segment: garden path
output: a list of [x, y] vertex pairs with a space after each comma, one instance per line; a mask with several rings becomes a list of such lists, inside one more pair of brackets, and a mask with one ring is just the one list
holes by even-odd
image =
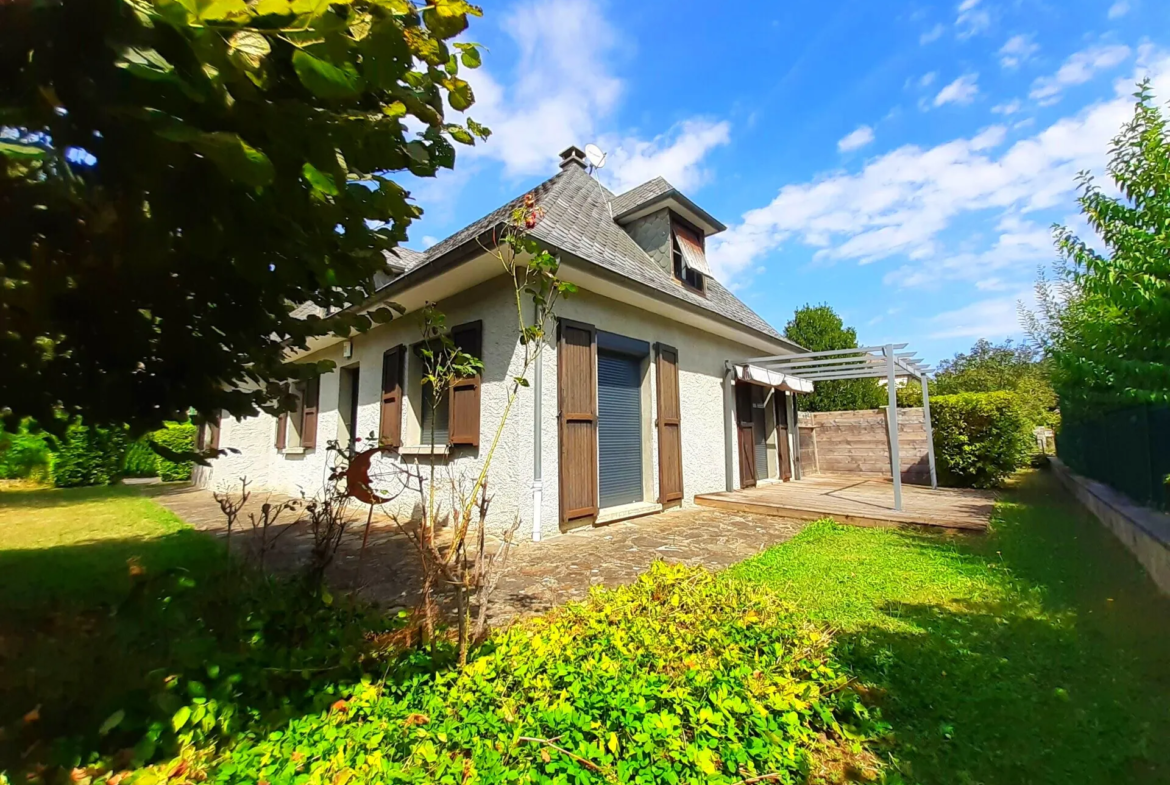
[[[492, 598], [492, 618], [498, 623], [584, 597], [592, 585], [614, 586], [633, 581], [656, 559], [719, 570], [793, 537], [805, 525], [802, 521], [706, 508], [687, 508], [601, 526], [580, 529], [539, 542], [521, 541], [511, 551]], [[330, 571], [330, 583], [338, 589], [357, 590], [360, 596], [389, 608], [413, 605], [421, 578], [413, 545], [391, 521], [374, 516], [365, 557], [360, 557], [365, 516], [346, 533]], [[209, 491], [188, 487], [154, 486], [143, 489], [194, 527], [221, 537], [227, 535], [224, 517]], [[291, 517], [282, 528], [278, 545], [267, 557], [267, 566], [277, 570], [290, 570], [306, 562], [312, 546], [312, 535], [302, 521], [288, 527]], [[255, 493], [233, 533], [233, 550], [246, 551], [255, 546], [246, 517], [267, 499], [278, 502], [281, 497]]]

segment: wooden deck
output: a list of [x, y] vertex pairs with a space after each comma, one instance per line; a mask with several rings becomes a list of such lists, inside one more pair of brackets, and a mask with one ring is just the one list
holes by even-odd
[[894, 510], [892, 482], [887, 479], [845, 475], [818, 474], [798, 481], [766, 484], [743, 490], [699, 495], [694, 498], [698, 505], [728, 510], [807, 520], [831, 517], [842, 523], [865, 526], [917, 525], [972, 530], [985, 530], [989, 525], [995, 498], [992, 492], [966, 489], [938, 489], [902, 483], [903, 511]]

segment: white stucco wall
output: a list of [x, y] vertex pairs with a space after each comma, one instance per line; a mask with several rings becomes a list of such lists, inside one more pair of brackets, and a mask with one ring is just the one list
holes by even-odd
[[[558, 316], [594, 325], [597, 329], [650, 343], [653, 360], [653, 345], [661, 341], [679, 351], [679, 370], [684, 496], [682, 507], [693, 506], [694, 495], [725, 490], [724, 362], [728, 359], [739, 360], [761, 355], [761, 351], [587, 291], [581, 291], [558, 304]], [[542, 530], [547, 537], [559, 533], [558, 476], [558, 450], [555, 330], [551, 329], [543, 359], [543, 468], [544, 482]], [[648, 389], [643, 387], [643, 432], [649, 435], [649, 447], [644, 456], [644, 478], [648, 475], [645, 502], [656, 502], [658, 497], [658, 473], [655, 375], [653, 362], [648, 366]], [[531, 422], [531, 399], [525, 399], [525, 420]], [[732, 451], [734, 477], [739, 478], [736, 451]]]
[[[276, 419], [266, 414], [240, 421], [225, 419], [221, 426], [220, 449], [240, 451], [215, 458], [210, 469], [198, 469], [195, 480], [202, 487], [217, 488], [238, 484], [239, 478], [247, 476], [255, 490], [312, 496], [321, 489], [329, 473], [327, 441], [344, 437], [340, 411], [349, 402], [340, 400], [340, 370], [356, 364], [360, 367], [357, 432], [364, 443], [379, 430], [382, 353], [401, 343], [409, 347], [422, 339], [419, 315], [415, 312], [354, 338], [352, 357], [344, 360], [341, 343], [297, 360], [333, 360], [338, 368], [321, 377], [317, 446], [300, 454], [293, 448], [280, 453], [275, 446]], [[455, 447], [448, 459], [438, 459], [442, 505], [449, 508], [446, 481], [459, 478], [469, 490], [486, 456], [497, 423], [501, 419], [507, 396], [507, 380], [519, 373], [522, 359], [516, 339], [515, 295], [502, 277], [439, 303], [450, 327], [477, 320], [482, 321], [484, 366], [481, 393], [481, 447]], [[531, 472], [523, 473], [517, 454], [519, 417], [509, 418], [494, 460], [490, 480], [492, 526], [504, 529], [519, 511], [531, 482]], [[404, 379], [403, 444], [409, 446], [419, 444], [418, 358], [408, 351]], [[417, 503], [417, 494], [404, 494], [397, 504], [399, 512], [408, 515]], [[375, 467], [377, 477], [393, 476], [387, 467]], [[397, 461], [418, 461], [410, 456]]]
[[[761, 351], [632, 306], [583, 290], [558, 303], [557, 316], [593, 324], [597, 329], [650, 343], [652, 356], [643, 365], [644, 501], [655, 502], [658, 496], [656, 398], [653, 345], [661, 341], [678, 349], [685, 507], [693, 504], [694, 495], [725, 490], [724, 361], [758, 356]], [[378, 430], [382, 353], [395, 345], [416, 343], [420, 337], [418, 314], [410, 314], [353, 339], [353, 357], [345, 361], [339, 344], [302, 359], [333, 359], [338, 369], [321, 378], [317, 447], [300, 454], [275, 449], [275, 419], [266, 415], [222, 423], [220, 448], [240, 450], [214, 460], [211, 469], [198, 469], [195, 482], [216, 489], [248, 477], [256, 491], [270, 490], [296, 495], [317, 493], [328, 474], [326, 442], [342, 436], [339, 407], [340, 369], [356, 364], [360, 365], [358, 433], [364, 440]], [[514, 296], [508, 281], [502, 277], [439, 303], [451, 327], [477, 319], [483, 322], [484, 367], [481, 400], [481, 447], [456, 449], [446, 461], [440, 460], [440, 477], [461, 477], [468, 488], [481, 467], [506, 402], [508, 381], [520, 372], [524, 350], [518, 345]], [[502, 434], [490, 472], [490, 527], [498, 531], [507, 528], [517, 514], [521, 517], [520, 537], [530, 539], [533, 530], [534, 386], [521, 391]], [[551, 324], [543, 352], [541, 452], [543, 468], [542, 536], [559, 535], [557, 362], [555, 324]], [[403, 435], [406, 446], [418, 443], [417, 358], [407, 353]], [[408, 515], [417, 497], [402, 498], [397, 511]]]

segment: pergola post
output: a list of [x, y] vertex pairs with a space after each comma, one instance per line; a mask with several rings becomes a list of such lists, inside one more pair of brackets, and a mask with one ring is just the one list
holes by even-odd
[[933, 442], [933, 432], [929, 401], [928, 381], [925, 374], [920, 377], [922, 392], [924, 420], [927, 441], [928, 459], [931, 483], [932, 489], [938, 489], [935, 458]]
[[725, 459], [725, 490], [729, 492], [736, 490], [734, 459], [736, 450], [736, 433], [733, 410], [735, 369], [731, 361], [726, 361], [723, 396], [725, 424], [725, 443], [724, 447]]
[[888, 414], [887, 418], [889, 433], [889, 451], [891, 466], [894, 495], [894, 507], [896, 511], [902, 511], [902, 494], [898, 440], [896, 368], [895, 364], [894, 345], [887, 344], [882, 350], [886, 358], [888, 387]]

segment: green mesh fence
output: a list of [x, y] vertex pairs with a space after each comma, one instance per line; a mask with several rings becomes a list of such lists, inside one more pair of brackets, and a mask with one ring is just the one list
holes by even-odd
[[1075, 472], [1107, 484], [1141, 504], [1170, 510], [1170, 486], [1165, 482], [1170, 471], [1170, 407], [1144, 405], [1110, 411], [1076, 415], [1062, 415], [1062, 424], [1056, 438], [1057, 455]]

